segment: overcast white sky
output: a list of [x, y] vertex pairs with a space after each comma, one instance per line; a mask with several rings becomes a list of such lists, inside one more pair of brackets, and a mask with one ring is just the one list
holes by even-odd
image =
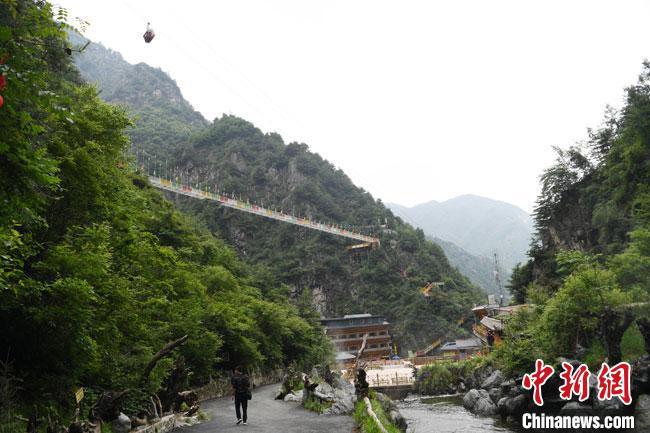
[[[74, 15], [91, 21], [86, 36], [122, 53], [131, 63], [144, 62], [163, 69], [176, 80], [187, 99], [210, 120], [226, 112], [250, 120], [264, 131], [278, 131], [286, 141], [302, 141], [349, 175], [355, 183], [385, 201], [409, 205], [470, 193], [510, 202], [530, 212], [539, 190], [538, 176], [554, 159], [551, 145], [567, 146], [585, 137], [586, 127], [599, 125], [606, 105], [621, 106], [624, 87], [636, 81], [643, 59], [650, 56], [650, 1], [393, 1], [222, 0], [218, 1], [124, 0], [106, 1], [54, 0]], [[141, 40], [147, 20], [151, 22], [157, 37], [148, 45]]]

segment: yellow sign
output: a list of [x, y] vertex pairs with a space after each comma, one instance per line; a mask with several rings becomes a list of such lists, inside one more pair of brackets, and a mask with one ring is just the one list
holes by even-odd
[[77, 389], [75, 393], [75, 396], [77, 404], [79, 404], [84, 397], [84, 388], [82, 387], [78, 389]]

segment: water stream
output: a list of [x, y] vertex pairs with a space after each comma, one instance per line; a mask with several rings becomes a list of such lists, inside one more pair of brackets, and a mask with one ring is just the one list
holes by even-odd
[[439, 397], [422, 398], [415, 397], [396, 402], [400, 411], [410, 425], [407, 433], [464, 433], [487, 432], [516, 432], [512, 428], [504, 424], [498, 418], [478, 417], [462, 407], [462, 396], [443, 396]]

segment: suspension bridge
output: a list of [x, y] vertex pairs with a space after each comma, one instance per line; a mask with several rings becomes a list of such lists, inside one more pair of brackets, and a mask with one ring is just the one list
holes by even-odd
[[225, 207], [294, 225], [331, 234], [337, 236], [355, 240], [363, 243], [349, 247], [350, 250], [379, 247], [380, 243], [380, 239], [338, 226], [315, 221], [304, 217], [296, 216], [267, 208], [220, 193], [215, 193], [186, 184], [177, 182], [171, 179], [155, 176], [155, 172], [154, 175], [149, 174], [148, 178], [151, 185], [162, 190], [168, 191], [186, 196], [204, 200], [209, 200], [214, 201]]

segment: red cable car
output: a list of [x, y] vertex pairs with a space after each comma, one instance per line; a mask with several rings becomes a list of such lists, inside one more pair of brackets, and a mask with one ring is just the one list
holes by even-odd
[[150, 23], [147, 23], [147, 26], [146, 31], [143, 36], [144, 39], [146, 43], [150, 43], [154, 38], [155, 37], [155, 33], [151, 27], [150, 28]]

